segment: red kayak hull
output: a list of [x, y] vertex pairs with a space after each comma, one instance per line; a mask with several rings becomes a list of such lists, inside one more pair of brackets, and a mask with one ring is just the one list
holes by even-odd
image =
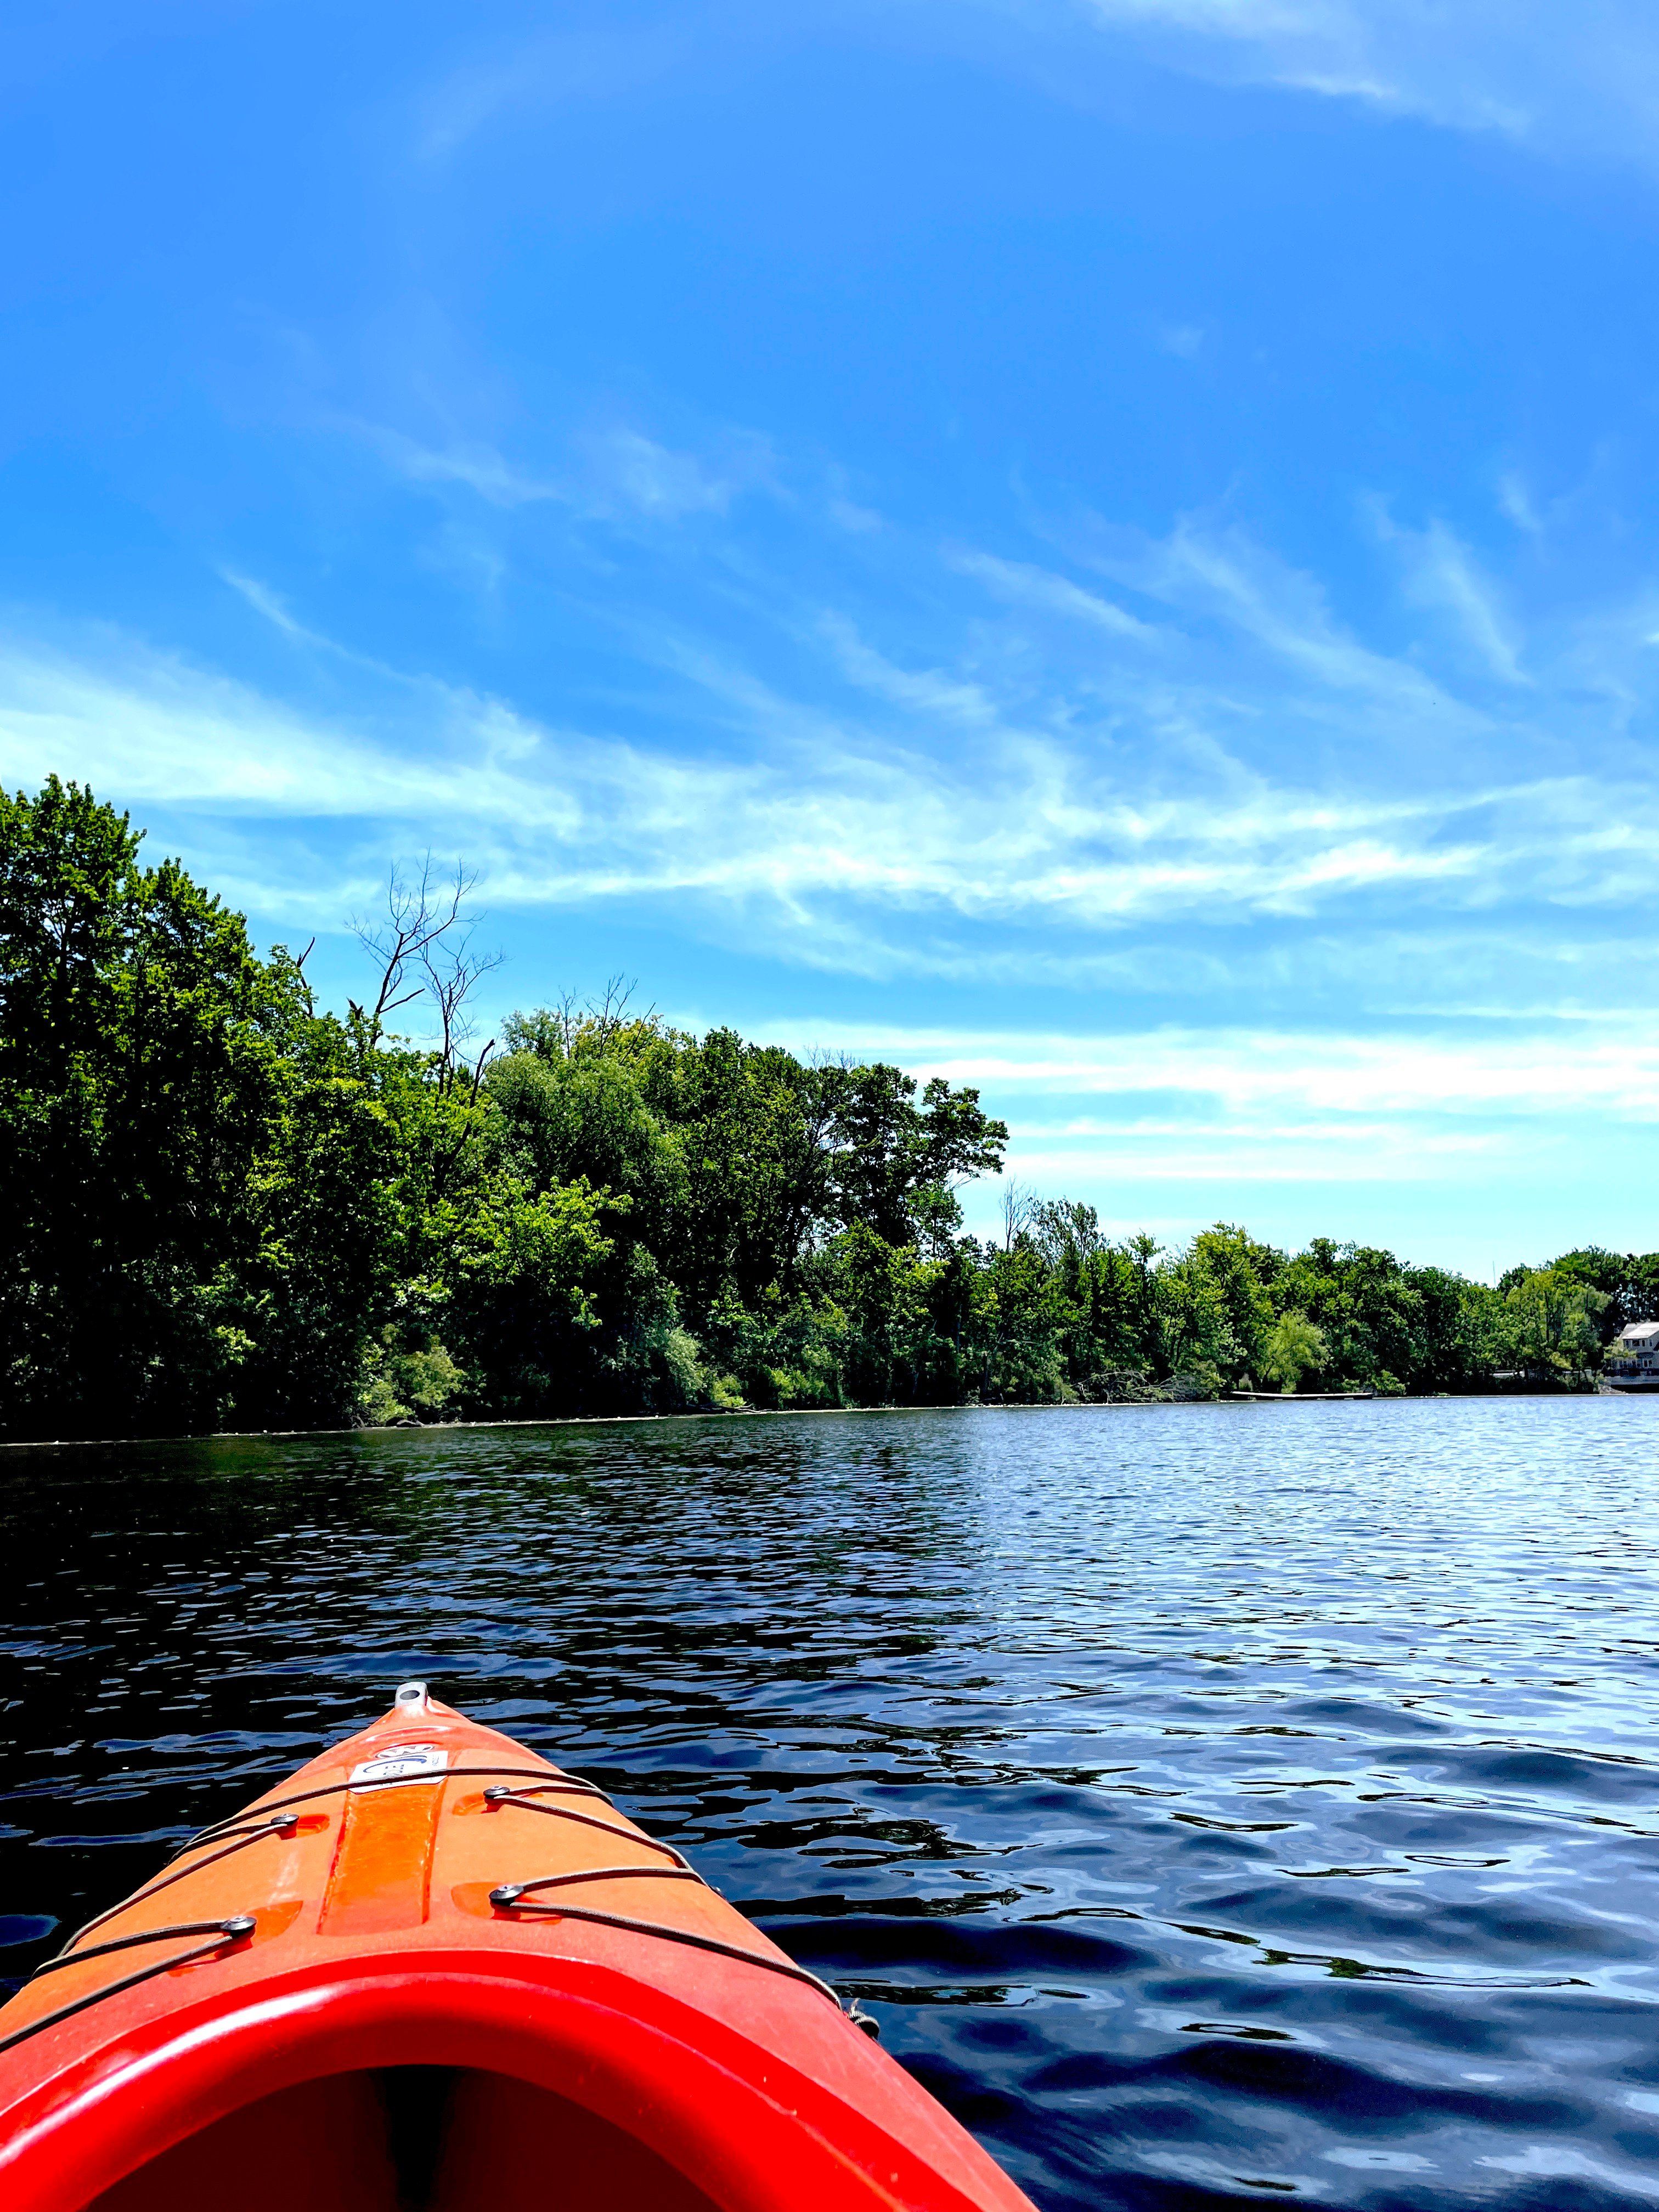
[[1030, 2212], [1029, 2203], [979, 2147], [833, 2000], [678, 1861], [593, 1791], [509, 1740], [422, 1698], [331, 1752], [188, 1850], [173, 1869], [74, 1940], [61, 1962], [0, 2012], [0, 2202], [15, 2212], [453, 2212], [478, 2203], [550, 2203], [592, 2187], [611, 2212], [775, 2212], [879, 2207], [945, 2212]]

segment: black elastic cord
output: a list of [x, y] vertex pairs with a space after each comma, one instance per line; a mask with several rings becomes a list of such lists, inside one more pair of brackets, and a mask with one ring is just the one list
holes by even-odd
[[[818, 1978], [790, 1961], [774, 1959], [710, 1936], [662, 1924], [648, 1923], [622, 1915], [558, 1903], [544, 1905], [530, 1901], [498, 1905], [497, 1909], [572, 1918], [681, 1943], [744, 1962], [808, 1984], [830, 2000], [840, 2013], [843, 2008], [836, 1990]], [[501, 1893], [492, 1893], [492, 1904]]]
[[[422, 1784], [429, 1785], [457, 1778], [476, 1778], [491, 1776], [508, 1776], [528, 1781], [538, 1780], [538, 1771], [502, 1766], [457, 1767], [416, 1776], [393, 1778], [374, 1783], [354, 1784], [348, 1780], [304, 1791], [267, 1805], [257, 1805], [201, 1831], [182, 1847], [186, 1850], [217, 1839], [238, 1822], [257, 1813], [267, 1814], [355, 1790], [371, 1790]], [[554, 1788], [568, 1793], [595, 1796], [608, 1803], [613, 1802], [597, 1785], [555, 1775], [541, 1787]]]
[[32, 1981], [43, 1975], [96, 1958], [146, 1943], [177, 1936], [214, 1933], [228, 1941], [252, 1934], [256, 1923], [252, 1916], [242, 1915], [228, 1920], [201, 1921], [173, 1924], [134, 1933], [79, 1951], [66, 1949], [38, 1966], [29, 1978]]
[[[66, 1951], [109, 1920], [253, 1841], [294, 1830], [301, 1815], [291, 1808], [352, 1789], [349, 1780], [305, 1792], [267, 1807], [247, 1810], [200, 1832], [182, 1847], [180, 1856], [213, 1844], [224, 1846], [182, 1866], [176, 1864], [127, 1899], [93, 1917], [68, 1939]], [[428, 1778], [432, 1781], [507, 1775], [539, 1790], [597, 1797], [608, 1805], [613, 1802], [594, 1784], [560, 1775], [556, 1770], [534, 1770], [495, 1765], [451, 1769]], [[666, 1851], [680, 1865], [688, 1863], [672, 1848], [642, 1836], [635, 1838], [653, 1849]], [[509, 1790], [483, 1793], [491, 1801], [529, 1802]], [[609, 1833], [633, 1836], [631, 1831], [617, 1830], [608, 1823], [587, 1820]], [[565, 1809], [530, 1804], [528, 1808], [553, 1814]], [[241, 1825], [254, 1820], [257, 1811], [266, 1815], [254, 1825]], [[390, 1784], [355, 1786], [361, 1788], [400, 1786]], [[585, 1817], [568, 1811], [564, 1816], [582, 1820]]]
[[[0, 2039], [0, 2054], [112, 1996], [181, 1966], [208, 1960], [222, 1950], [227, 1942], [239, 1941], [252, 1932], [254, 1923], [250, 1916], [238, 1916], [224, 1922], [196, 1923], [216, 1930], [211, 1941], [149, 1965], [30, 2022]], [[105, 1950], [125, 1948], [125, 1942], [97, 1948], [78, 1956], [87, 1959], [102, 1954]], [[78, 1957], [47, 1962], [48, 1966], [79, 1963]], [[142, 1936], [126, 1940], [132, 1942], [148, 1940]], [[155, 1933], [166, 1934], [182, 1931], [161, 1930]]]
[[[175, 1867], [119, 1904], [93, 1917], [70, 1937], [60, 1957], [64, 1956], [81, 1939], [114, 1917], [190, 1875], [204, 1869], [253, 1841], [295, 1829], [299, 1815], [277, 1816], [259, 1826], [234, 1833], [227, 1827], [221, 1838], [229, 1837], [222, 1850], [212, 1851], [185, 1867]], [[195, 1847], [187, 1844], [185, 1851]]]
[[700, 1875], [692, 1868], [633, 1865], [580, 1869], [530, 1881], [501, 1885], [489, 1893], [489, 1903], [498, 1907], [509, 1907], [530, 1892], [596, 1881], [632, 1878], [690, 1880], [708, 1887]]
[[[517, 1784], [496, 1784], [486, 1788], [483, 1794], [486, 1801], [493, 1803], [512, 1798], [527, 1799], [539, 1794], [576, 1794], [605, 1796], [591, 1785], [574, 1784], [562, 1778], [550, 1782], [524, 1782]], [[605, 1803], [615, 1803], [610, 1798], [605, 1797]]]
[[507, 1804], [580, 1824], [666, 1855], [678, 1867], [692, 1872], [688, 1860], [676, 1848], [632, 1828], [621, 1828], [568, 1808], [537, 1803], [530, 1797], [513, 1790], [493, 1790], [484, 1792], [486, 1799], [495, 1805]]

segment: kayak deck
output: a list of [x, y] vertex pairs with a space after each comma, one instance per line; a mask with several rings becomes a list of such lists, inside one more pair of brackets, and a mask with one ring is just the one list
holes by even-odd
[[11, 2212], [456, 2212], [471, 2203], [574, 2202], [591, 2189], [615, 2212], [775, 2212], [782, 2206], [1030, 2209], [1023, 2195], [934, 2101], [872, 2043], [826, 1984], [799, 1966], [707, 1885], [679, 1852], [628, 1820], [599, 1790], [406, 1685], [386, 1717], [194, 1840], [169, 1869], [80, 1932], [0, 2013], [0, 2192]]

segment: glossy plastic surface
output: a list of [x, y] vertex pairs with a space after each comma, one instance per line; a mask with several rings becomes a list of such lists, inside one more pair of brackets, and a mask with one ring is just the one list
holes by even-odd
[[[404, 1696], [390, 1713], [201, 1839], [165, 1873], [75, 1940], [75, 1962], [36, 1980], [0, 2012], [0, 2200], [13, 2212], [173, 2212], [427, 2206], [441, 2212], [473, 2202], [551, 2203], [600, 2172], [612, 2212], [757, 2212], [873, 2206], [1030, 2212], [1027, 2201], [950, 2117], [757, 1929], [599, 1795], [507, 1738], [426, 1698]], [[656, 1933], [569, 1916], [574, 1910], [647, 1923]]]

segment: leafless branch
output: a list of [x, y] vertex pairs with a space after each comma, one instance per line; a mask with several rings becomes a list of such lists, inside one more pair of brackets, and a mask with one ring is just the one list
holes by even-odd
[[[431, 1000], [438, 1019], [441, 1083], [447, 1088], [454, 1082], [459, 1058], [472, 1034], [465, 1004], [481, 979], [501, 964], [503, 955], [472, 951], [476, 921], [465, 904], [478, 878], [459, 862], [452, 873], [438, 874], [428, 853], [414, 879], [393, 867], [388, 880], [383, 915], [374, 920], [354, 919], [353, 933], [379, 966], [379, 982], [373, 1006], [362, 1018], [368, 1048], [380, 1043], [390, 1015], [424, 997]], [[481, 1058], [473, 1088], [483, 1073]]]
[[599, 995], [581, 1000], [572, 990], [562, 994], [555, 1012], [566, 1055], [571, 1055], [580, 1040], [603, 1049], [615, 1036], [635, 1022], [651, 1023], [656, 1012], [653, 1006], [637, 1015], [629, 1012], [637, 981], [617, 971], [607, 979]]
[[493, 1038], [486, 1043], [471, 1071], [469, 1104], [476, 1104], [486, 1063], [496, 1043], [496, 1040]]
[[441, 1080], [446, 1088], [453, 1079], [464, 1048], [471, 1043], [474, 1026], [465, 1004], [480, 980], [501, 964], [503, 956], [500, 952], [485, 955], [473, 953], [470, 948], [471, 927], [456, 944], [439, 951], [429, 945], [421, 953], [421, 964], [427, 979], [425, 987], [439, 1017]]
[[1019, 1235], [1031, 1222], [1036, 1202], [1035, 1192], [1030, 1187], [1011, 1177], [1001, 1194], [1004, 1250], [1011, 1251]]
[[655, 1007], [647, 1009], [643, 1015], [630, 1015], [629, 1009], [638, 981], [617, 970], [606, 981], [600, 998], [590, 1001], [586, 1010], [586, 1022], [596, 1033], [600, 1044], [605, 1043], [633, 1021], [652, 1021]]
[[437, 879], [429, 852], [422, 862], [418, 879], [410, 881], [394, 866], [388, 880], [383, 918], [354, 918], [351, 927], [359, 942], [380, 967], [380, 981], [373, 1007], [366, 1018], [370, 1044], [380, 1042], [387, 1015], [419, 997], [426, 986], [419, 981], [405, 989], [411, 968], [461, 921], [463, 903], [477, 878], [458, 863], [453, 878]]

